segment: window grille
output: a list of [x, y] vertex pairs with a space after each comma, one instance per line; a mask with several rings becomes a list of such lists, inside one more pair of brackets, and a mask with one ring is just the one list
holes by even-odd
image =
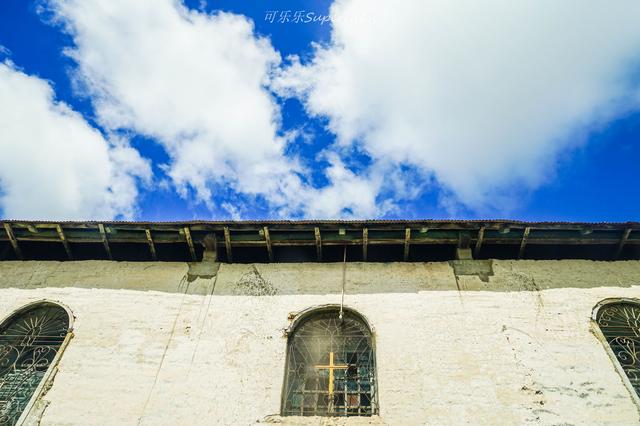
[[69, 330], [69, 316], [66, 310], [60, 306], [49, 302], [43, 302], [19, 312], [13, 315], [0, 325], [0, 425], [15, 425], [32, 398], [37, 388], [56, 356]]
[[628, 302], [605, 304], [597, 313], [596, 320], [598, 325], [606, 339], [609, 345], [638, 396], [640, 396], [640, 305]]
[[283, 415], [318, 416], [370, 416], [377, 413], [375, 366], [375, 354], [373, 350], [370, 329], [360, 318], [348, 311], [344, 311], [343, 320], [339, 318], [338, 309], [311, 314], [301, 322], [289, 336], [283, 407]]

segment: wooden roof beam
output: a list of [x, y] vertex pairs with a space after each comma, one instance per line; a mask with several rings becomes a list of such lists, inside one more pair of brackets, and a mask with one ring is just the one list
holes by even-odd
[[[526, 245], [609, 245], [615, 248], [620, 241], [622, 229], [616, 235], [587, 238], [574, 238], [558, 236], [530, 235], [526, 241]], [[425, 238], [412, 227], [410, 245], [459, 245], [460, 239], [453, 235], [437, 235], [435, 231], [432, 238]], [[483, 250], [486, 244], [499, 245], [515, 245], [517, 249], [522, 241], [522, 228], [518, 236], [513, 235], [508, 237], [496, 235], [489, 236], [486, 231], [482, 237], [473, 235], [473, 243], [477, 248], [479, 239]], [[136, 233], [116, 234], [109, 232], [105, 225], [108, 243], [125, 243], [148, 244], [144, 229]], [[297, 235], [282, 235], [276, 240], [272, 240], [272, 247], [283, 246], [318, 246], [311, 230], [311, 238], [302, 239]], [[103, 235], [96, 230], [95, 234], [83, 234], [64, 227], [65, 237], [69, 243], [104, 243]], [[18, 233], [14, 224], [12, 228], [19, 243], [27, 241], [60, 244], [61, 240], [56, 230], [44, 235], [31, 235]], [[163, 231], [155, 231], [152, 227], [151, 231], [156, 249], [158, 244], [186, 244], [185, 236], [176, 232], [172, 235]], [[321, 238], [322, 247], [347, 245], [360, 246], [364, 244], [364, 235], [358, 235], [357, 238], [339, 239], [332, 236], [323, 234]], [[232, 246], [235, 252], [238, 247], [265, 246], [264, 232], [261, 228], [259, 238], [246, 239], [246, 234], [233, 239]], [[404, 232], [397, 237], [367, 237], [366, 245], [397, 245], [403, 248], [405, 241]], [[632, 233], [623, 245], [640, 245], [640, 238], [632, 238]], [[9, 241], [4, 232], [0, 229], [0, 241]]]
[[21, 260], [25, 259], [24, 258], [22, 252], [20, 248], [17, 240], [14, 234], [11, 226], [10, 223], [5, 222], [3, 225], [6, 233], [12, 246], [17, 258]]
[[105, 227], [101, 222], [98, 226], [101, 237], [102, 242], [104, 246], [109, 260], [113, 260], [112, 254], [111, 252]]
[[61, 241], [67, 254], [69, 260], [73, 260], [73, 256], [71, 250], [69, 242], [68, 242], [63, 230], [62, 226], [60, 224], [56, 224], [56, 230]]
[[152, 237], [151, 230], [149, 229], [145, 229], [146, 238], [148, 243], [151, 256], [154, 261], [158, 260], [157, 259], [157, 254], [155, 244]]
[[483, 226], [479, 228], [476, 244], [474, 249], [474, 253], [473, 255], [475, 259], [479, 258], [479, 254], [482, 247], [482, 245], [484, 241], [484, 237], [485, 227]]
[[363, 228], [363, 234], [362, 251], [363, 261], [367, 262], [368, 248], [368, 228]]
[[591, 227], [581, 227], [580, 230], [580, 234], [584, 236], [587, 235], [589, 235], [593, 233], [593, 228]]
[[218, 262], [218, 247], [216, 234], [212, 232], [206, 235], [205, 236], [202, 241], [202, 245], [204, 249], [202, 262], [214, 263]]
[[183, 229], [184, 234], [187, 244], [189, 248], [190, 255], [193, 262], [196, 262], [197, 260], [195, 249], [193, 242], [193, 241], [190, 230], [188, 226], [185, 226]]
[[322, 244], [321, 235], [319, 227], [315, 227], [314, 229], [317, 257], [317, 261], [320, 262], [322, 261]]
[[268, 254], [269, 261], [273, 263], [274, 256], [273, 258], [273, 253], [271, 240], [269, 230], [267, 226], [264, 226], [263, 231]]
[[614, 257], [614, 260], [617, 260], [620, 256], [622, 252], [632, 230], [631, 228], [627, 228], [627, 229], [623, 231], [623, 234], [617, 246]]
[[226, 253], [227, 257], [227, 262], [232, 264], [233, 260], [232, 246], [229, 227], [225, 226], [223, 228], [225, 244]]
[[527, 240], [529, 236], [530, 231], [531, 227], [526, 227], [523, 233], [523, 237], [522, 237], [519, 249], [518, 259], [520, 259], [523, 257], [526, 246]]
[[405, 232], [404, 249], [403, 258], [404, 262], [408, 261], [410, 245], [411, 233], [411, 228], [406, 227]]

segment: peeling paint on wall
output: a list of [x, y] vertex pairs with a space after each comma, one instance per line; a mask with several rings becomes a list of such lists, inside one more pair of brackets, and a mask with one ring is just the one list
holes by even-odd
[[235, 294], [238, 295], [261, 296], [272, 296], [277, 294], [277, 290], [272, 283], [264, 279], [254, 264], [251, 270], [243, 274], [235, 285]]

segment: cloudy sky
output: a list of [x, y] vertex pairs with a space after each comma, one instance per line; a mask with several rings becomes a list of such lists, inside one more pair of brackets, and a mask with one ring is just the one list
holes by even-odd
[[1, 0], [0, 9], [0, 216], [18, 219], [128, 219], [149, 220], [303, 218], [503, 218], [530, 220], [623, 221], [640, 219], [640, 1], [552, 0], [408, 0], [400, 3], [378, 0], [193, 0]]

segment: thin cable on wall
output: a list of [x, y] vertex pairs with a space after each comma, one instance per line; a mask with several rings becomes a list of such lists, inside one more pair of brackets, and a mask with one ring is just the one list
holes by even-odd
[[187, 376], [190, 375], [194, 360], [200, 343], [206, 320], [207, 319], [214, 293], [216, 284], [217, 282], [218, 274], [216, 274], [213, 280], [213, 282], [204, 316], [200, 325], [200, 328], [196, 342], [196, 344], [193, 352], [188, 372], [187, 371]]
[[343, 314], [344, 300], [345, 293], [346, 271], [346, 263], [347, 247], [348, 246], [344, 245], [343, 258], [342, 279], [342, 285], [341, 302], [339, 316], [340, 321], [342, 322], [343, 318]]
[[174, 336], [178, 320], [182, 312], [185, 299], [189, 289], [190, 284], [186, 273], [179, 282], [178, 288], [181, 288], [186, 282], [185, 290], [182, 296], [177, 313], [173, 321], [169, 336], [164, 348], [158, 367], [155, 374], [153, 383], [150, 389], [142, 409], [141, 415], [138, 419], [138, 426], [142, 423], [146, 410], [156, 386], [160, 372], [163, 366], [169, 346]]

